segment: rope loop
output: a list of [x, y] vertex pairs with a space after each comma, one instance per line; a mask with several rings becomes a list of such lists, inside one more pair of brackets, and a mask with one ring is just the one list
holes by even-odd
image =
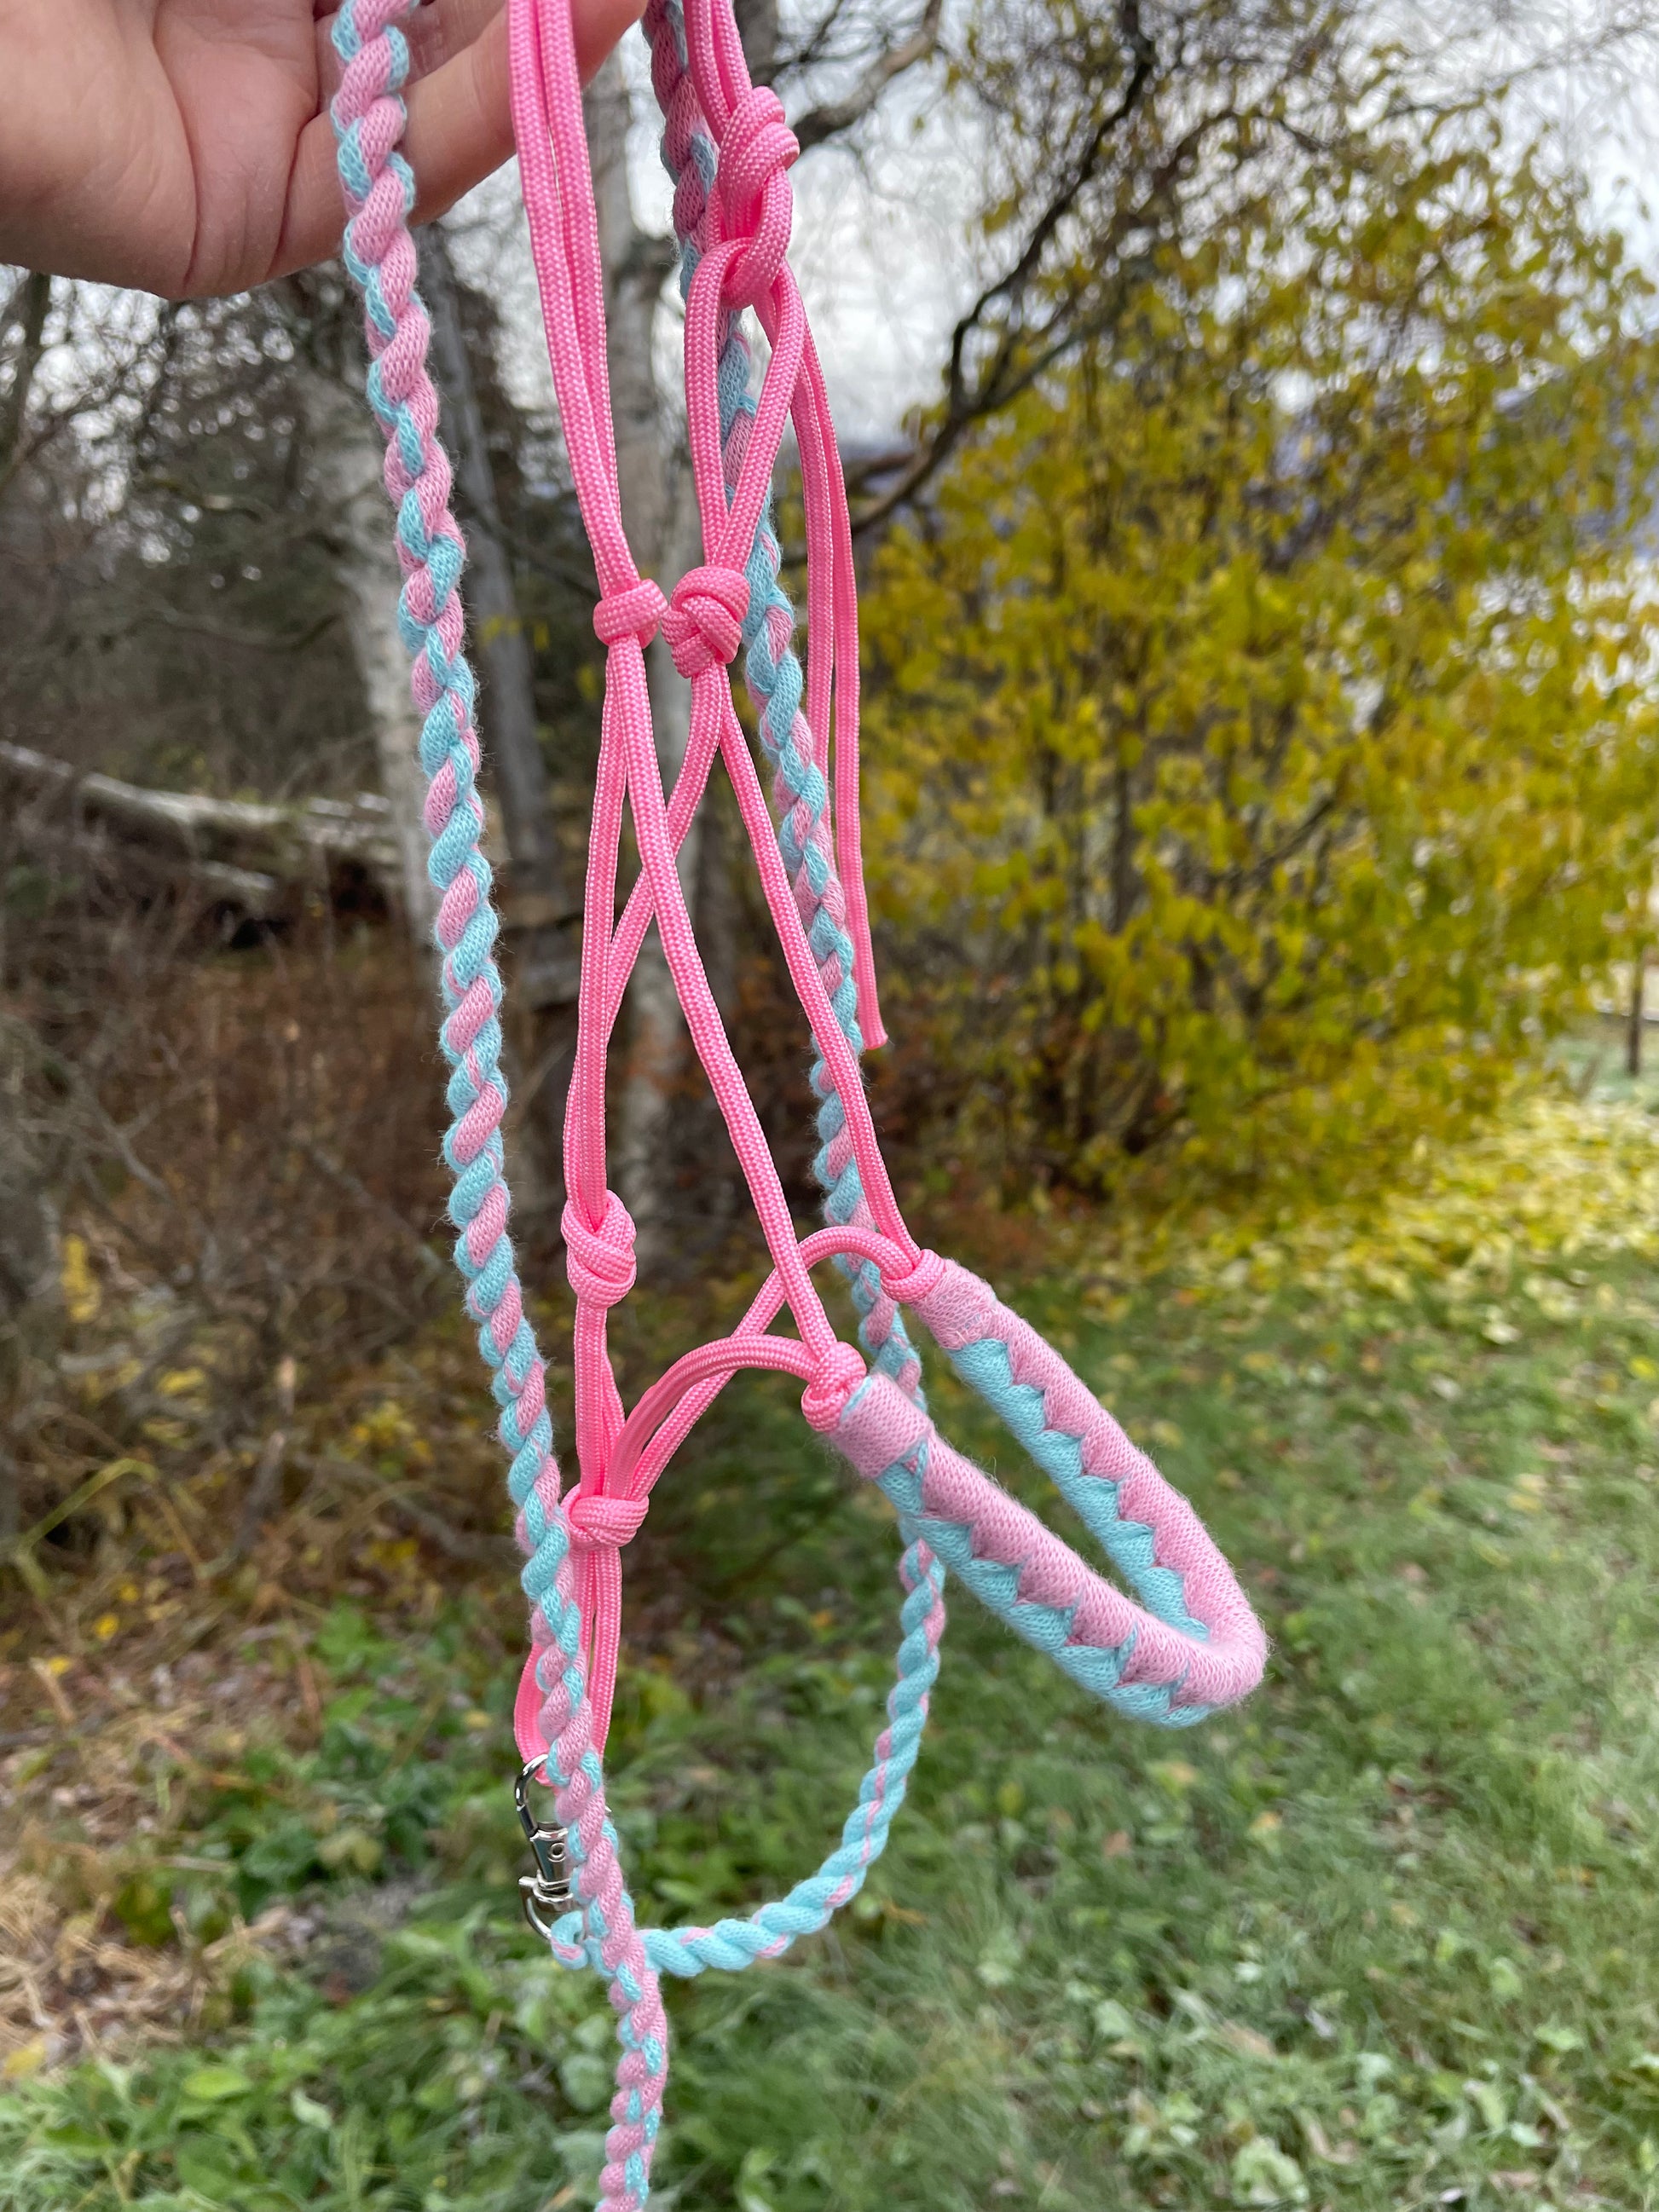
[[752, 87], [738, 100], [722, 133], [715, 185], [723, 239], [745, 241], [745, 249], [726, 270], [722, 295], [732, 306], [756, 306], [769, 295], [781, 269], [790, 240], [793, 219], [793, 195], [787, 173], [799, 156], [799, 143], [787, 125], [782, 102], [769, 87]]
[[750, 587], [742, 572], [732, 568], [707, 563], [690, 569], [676, 586], [660, 622], [676, 666], [683, 677], [694, 679], [715, 665], [729, 665], [742, 646], [744, 618], [749, 608]]
[[635, 1224], [617, 1194], [606, 1191], [602, 1218], [597, 1228], [588, 1224], [574, 1200], [567, 1201], [560, 1223], [565, 1244], [568, 1279], [580, 1301], [605, 1310], [623, 1301], [633, 1289], [636, 1278], [635, 1255]]
[[643, 650], [648, 647], [662, 623], [667, 604], [658, 585], [647, 577], [600, 598], [592, 617], [594, 630], [600, 641], [609, 647], [631, 635]]

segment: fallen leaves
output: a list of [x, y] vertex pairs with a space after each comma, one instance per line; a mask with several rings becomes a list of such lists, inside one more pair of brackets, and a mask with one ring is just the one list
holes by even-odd
[[[1189, 1285], [1207, 1291], [1270, 1291], [1292, 1282], [1340, 1309], [1414, 1302], [1427, 1289], [1445, 1297], [1484, 1341], [1501, 1349], [1522, 1340], [1527, 1307], [1551, 1323], [1576, 1317], [1582, 1302], [1587, 1262], [1623, 1254], [1659, 1259], [1659, 1124], [1637, 1105], [1621, 1101], [1579, 1100], [1553, 1090], [1520, 1092], [1481, 1133], [1420, 1161], [1416, 1177], [1370, 1205], [1329, 1208], [1261, 1236], [1260, 1224], [1237, 1219], [1220, 1224], [1188, 1255], [1180, 1271]], [[1271, 1355], [1247, 1353], [1243, 1364], [1267, 1372]], [[1637, 1379], [1652, 1361], [1632, 1362]]]

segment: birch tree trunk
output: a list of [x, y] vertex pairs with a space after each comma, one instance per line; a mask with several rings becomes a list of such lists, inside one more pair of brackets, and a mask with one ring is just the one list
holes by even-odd
[[[626, 161], [631, 105], [620, 58], [614, 52], [587, 90], [584, 102], [607, 289], [607, 353], [623, 520], [637, 564], [667, 590], [696, 558], [695, 501], [654, 372], [654, 345], [664, 285], [678, 257], [673, 240], [642, 233], [636, 221]], [[618, 1188], [637, 1225], [641, 1258], [660, 1255], [670, 1224], [671, 1192], [664, 1176], [678, 1089], [686, 1073], [688, 1033], [655, 928], [646, 939], [628, 994], [628, 1054], [621, 1099], [616, 1172]], [[684, 762], [689, 736], [690, 686], [675, 669], [665, 640], [659, 635], [647, 658], [658, 757], [665, 783], [671, 790]], [[678, 872], [689, 902], [694, 901], [698, 874], [699, 826], [695, 821], [679, 853]]]
[[347, 603], [349, 634], [364, 695], [383, 794], [392, 806], [392, 830], [398, 846], [399, 904], [409, 934], [423, 949], [430, 949], [438, 896], [427, 872], [427, 838], [422, 818], [424, 789], [418, 752], [421, 724], [410, 695], [409, 656], [398, 628], [398, 605], [403, 582], [383, 480], [384, 444], [362, 394], [308, 356], [296, 362], [299, 403], [341, 590]]
[[458, 502], [468, 546], [465, 596], [474, 659], [480, 675], [480, 716], [486, 751], [495, 772], [511, 871], [511, 892], [503, 917], [514, 953], [514, 988], [523, 1003], [538, 1011], [574, 1005], [578, 983], [576, 929], [581, 912], [560, 849], [538, 725], [532, 652], [522, 620], [480, 405], [464, 331], [453, 259], [442, 224], [434, 223], [420, 234], [421, 286], [433, 327], [434, 362], [442, 393], [446, 442], [455, 463]]
[[502, 915], [509, 971], [507, 1034], [513, 1085], [509, 1133], [524, 1138], [517, 1184], [521, 1209], [552, 1218], [563, 1196], [562, 1128], [575, 1048], [581, 913], [561, 849], [538, 720], [532, 657], [521, 613], [448, 241], [441, 224], [434, 222], [420, 234], [421, 286], [433, 327], [434, 366], [442, 398], [445, 441], [454, 462], [459, 510], [469, 547], [464, 588], [474, 660], [481, 679], [478, 708], [481, 739], [499, 797], [511, 877]]

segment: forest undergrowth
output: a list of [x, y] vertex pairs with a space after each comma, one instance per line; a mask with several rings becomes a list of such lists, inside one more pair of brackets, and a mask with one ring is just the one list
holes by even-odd
[[[1118, 1721], [960, 1600], [911, 1801], [866, 1891], [832, 1931], [775, 1966], [671, 1989], [675, 2068], [655, 2205], [686, 2212], [1128, 2211], [1128, 2208], [1659, 2205], [1659, 1133], [1644, 1102], [1534, 1091], [1365, 1212], [1324, 1209], [1274, 1231], [1215, 1218], [1170, 1250], [1055, 1218], [1048, 1269], [1006, 1285], [1211, 1521], [1272, 1633], [1268, 1682], [1247, 1708], [1175, 1737]], [[5, 2212], [550, 2212], [592, 2203], [611, 2075], [609, 2015], [597, 1985], [554, 1966], [518, 1920], [509, 1728], [521, 1621], [485, 1395], [465, 1329], [440, 1322], [338, 1376], [296, 1378], [277, 1506], [240, 1559], [234, 1540], [253, 1459], [212, 1441], [210, 1331], [155, 1381], [170, 1406], [101, 1473], [69, 1549], [42, 1530], [5, 1577], [0, 1757], [15, 1846], [0, 1863], [0, 2199]], [[667, 1478], [627, 1564], [628, 1651], [609, 1763], [629, 1866], [646, 1917], [703, 1919], [776, 1893], [828, 1848], [856, 1790], [896, 1644], [895, 1532], [874, 1494], [854, 1495], [779, 1389], [736, 1385]], [[71, 1235], [64, 1279], [87, 1419], [114, 1385], [96, 1346], [138, 1327]], [[637, 1379], [708, 1313], [681, 1299], [623, 1319], [623, 1355]], [[945, 1377], [936, 1396], [951, 1431], [1030, 1495], [1036, 1490], [983, 1413]]]

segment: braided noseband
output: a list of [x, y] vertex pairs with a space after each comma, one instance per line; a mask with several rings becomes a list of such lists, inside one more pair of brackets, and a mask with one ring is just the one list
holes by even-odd
[[[401, 154], [409, 0], [344, 0], [333, 33], [344, 69], [334, 112], [349, 217], [344, 254], [368, 311], [370, 401], [384, 430], [404, 582], [399, 610], [420, 709], [453, 1122], [445, 1140], [458, 1260], [497, 1401], [530, 1600], [532, 1648], [516, 1704], [520, 1810], [540, 1870], [526, 1886], [556, 1957], [605, 1979], [622, 2044], [600, 2200], [609, 2212], [644, 2212], [667, 2067], [659, 1978], [777, 1955], [857, 1893], [903, 1798], [937, 1673], [946, 1570], [1084, 1687], [1132, 1717], [1182, 1727], [1248, 1693], [1261, 1674], [1263, 1634], [1200, 1521], [1050, 1347], [973, 1275], [915, 1243], [881, 1159], [858, 1066], [865, 1044], [882, 1042], [858, 841], [858, 633], [850, 523], [824, 383], [787, 258], [796, 145], [775, 94], [750, 85], [728, 0], [649, 1], [646, 21], [681, 251], [688, 428], [706, 557], [665, 595], [635, 569], [623, 527], [608, 392], [602, 281], [568, 0], [509, 0], [512, 99], [532, 242], [567, 448], [598, 572], [607, 678], [586, 883], [577, 1049], [565, 1135], [567, 1266], [575, 1297], [576, 1490], [562, 1498], [538, 1353], [515, 1270], [501, 1151], [501, 988], [459, 582], [462, 567], [409, 224], [414, 182]], [[885, 1727], [836, 1850], [786, 1898], [712, 1927], [641, 1931], [623, 1880], [601, 1766], [620, 1633], [620, 1559], [675, 1449], [740, 1367], [798, 1376], [806, 1419], [895, 1503], [903, 1533], [902, 1638]], [[629, 971], [653, 920], [696, 1048], [730, 1131], [771, 1257], [773, 1273], [732, 1334], [684, 1357], [625, 1412], [606, 1350], [606, 1315], [634, 1286], [633, 1223], [606, 1182], [605, 1060]], [[702, 967], [674, 860], [718, 757], [731, 778], [767, 901], [811, 1032], [826, 1228], [801, 1240]], [[919, 1316], [955, 1368], [1027, 1448], [1139, 1595], [1133, 1602], [945, 1441], [929, 1416], [901, 1306]], [[770, 479], [787, 422], [796, 430], [808, 536], [807, 665], [800, 666], [770, 514]], [[685, 763], [671, 794], [657, 768], [643, 653], [659, 628], [693, 696]], [[740, 655], [780, 811], [772, 823], [733, 705], [729, 669]], [[811, 1279], [830, 1260], [848, 1279], [866, 1357], [838, 1340]], [[623, 811], [631, 815], [641, 873], [617, 916]], [[750, 310], [771, 346], [758, 390], [743, 318]], [[525, 1779], [551, 1787], [556, 1826], [534, 1820]], [[798, 1334], [772, 1331], [786, 1305]]]

